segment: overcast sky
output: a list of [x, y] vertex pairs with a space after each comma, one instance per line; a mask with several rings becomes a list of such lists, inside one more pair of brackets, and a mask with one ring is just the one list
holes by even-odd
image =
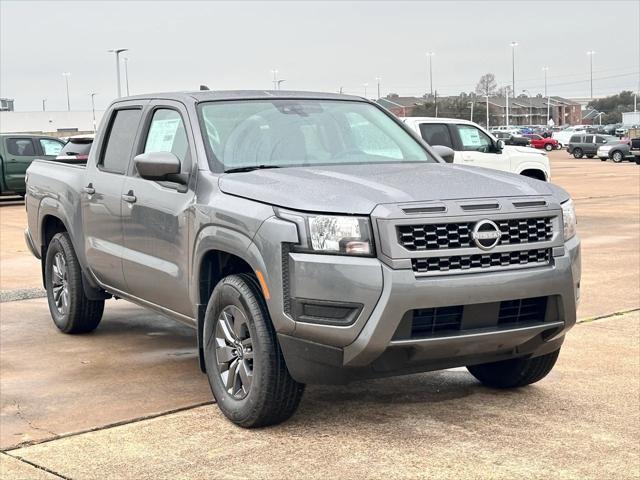
[[473, 90], [481, 74], [494, 72], [500, 85], [511, 83], [511, 41], [516, 41], [516, 90], [528, 89], [533, 95], [543, 91], [544, 77], [542, 66], [549, 65], [549, 94], [573, 97], [589, 95], [589, 50], [594, 50], [594, 95], [640, 89], [640, 0], [606, 1], [390, 2], [130, 2], [40, 2], [0, 0], [0, 96], [14, 98], [16, 110], [40, 110], [43, 98], [47, 98], [47, 110], [66, 110], [65, 82], [61, 72], [70, 72], [71, 109], [90, 109], [90, 92], [98, 92], [97, 107], [102, 109], [116, 96], [115, 59], [107, 50], [116, 47], [127, 49], [131, 94], [159, 91], [193, 90], [203, 83], [214, 89], [271, 88], [272, 69], [277, 67], [285, 89], [339, 91], [364, 95], [363, 83], [368, 83], [367, 96], [375, 96], [376, 77], [381, 77], [382, 94], [422, 95], [428, 87], [426, 51], [433, 51], [434, 88], [443, 96]]

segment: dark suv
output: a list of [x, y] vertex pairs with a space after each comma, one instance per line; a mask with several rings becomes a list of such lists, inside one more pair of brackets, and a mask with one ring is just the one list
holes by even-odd
[[584, 156], [588, 158], [594, 158], [599, 147], [605, 144], [614, 142], [618, 143], [619, 141], [615, 136], [593, 134], [585, 133], [573, 135], [570, 139], [570, 141], [567, 147], [567, 152], [572, 155], [578, 160]]

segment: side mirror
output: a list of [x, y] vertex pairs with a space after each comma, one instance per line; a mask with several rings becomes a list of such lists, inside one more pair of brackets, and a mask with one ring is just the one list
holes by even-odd
[[151, 152], [138, 155], [134, 158], [134, 163], [139, 174], [143, 178], [151, 180], [165, 180], [168, 175], [180, 174], [181, 162], [172, 152]]
[[497, 150], [501, 151], [504, 149], [505, 145], [504, 141], [502, 139], [498, 139], [496, 142], [496, 146]]
[[455, 154], [454, 150], [446, 146], [440, 145], [435, 145], [431, 147], [435, 152], [437, 154], [447, 163], [453, 163]]

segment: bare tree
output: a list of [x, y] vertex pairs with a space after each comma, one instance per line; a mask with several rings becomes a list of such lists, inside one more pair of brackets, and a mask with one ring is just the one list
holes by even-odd
[[491, 73], [487, 73], [481, 77], [476, 87], [475, 93], [480, 96], [490, 96], [496, 93], [497, 85], [495, 78], [495, 75]]

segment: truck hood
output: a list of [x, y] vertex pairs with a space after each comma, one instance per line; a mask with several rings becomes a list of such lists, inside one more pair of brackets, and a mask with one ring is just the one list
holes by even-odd
[[294, 167], [225, 174], [220, 177], [219, 186], [222, 192], [273, 205], [296, 210], [333, 213], [368, 214], [379, 204], [415, 202], [439, 200], [552, 195], [553, 189], [549, 184], [521, 176], [489, 169], [448, 164], [413, 164], [345, 165], [314, 167]]

